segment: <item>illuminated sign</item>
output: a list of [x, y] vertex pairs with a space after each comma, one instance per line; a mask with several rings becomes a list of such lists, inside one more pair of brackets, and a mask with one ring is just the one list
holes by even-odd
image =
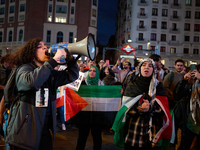
[[136, 50], [135, 48], [129, 45], [127, 45], [123, 47], [122, 46], [121, 50], [128, 54]]

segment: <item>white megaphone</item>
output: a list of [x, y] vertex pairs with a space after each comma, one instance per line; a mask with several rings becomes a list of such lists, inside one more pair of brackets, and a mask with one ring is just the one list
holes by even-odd
[[49, 49], [49, 55], [53, 57], [57, 51], [57, 49], [62, 49], [62, 48], [66, 49], [71, 53], [69, 54], [74, 54], [83, 55], [88, 57], [92, 60], [94, 60], [96, 53], [96, 51], [95, 42], [92, 34], [90, 32], [87, 37], [80, 41], [75, 43], [71, 43], [57, 44], [52, 45]]

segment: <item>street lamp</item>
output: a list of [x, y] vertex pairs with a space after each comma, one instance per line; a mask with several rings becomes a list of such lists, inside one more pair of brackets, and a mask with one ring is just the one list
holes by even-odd
[[132, 39], [128, 39], [127, 42], [130, 43], [132, 42]]
[[148, 42], [147, 45], [147, 49], [149, 49], [150, 42]]

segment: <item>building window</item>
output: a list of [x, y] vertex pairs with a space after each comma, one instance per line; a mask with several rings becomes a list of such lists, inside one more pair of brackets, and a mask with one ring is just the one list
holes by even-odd
[[200, 0], [196, 0], [196, 6], [200, 6]]
[[25, 19], [25, 15], [20, 15], [19, 17], [19, 21], [24, 21]]
[[14, 16], [10, 16], [12, 17], [9, 17], [9, 22], [14, 22]]
[[166, 9], [162, 9], [162, 16], [167, 17], [168, 15], [168, 10]]
[[150, 50], [156, 51], [155, 50], [155, 46], [150, 46]]
[[71, 14], [74, 14], [74, 6], [72, 6], [71, 9]]
[[66, 17], [56, 17], [55, 22], [66, 23]]
[[177, 28], [177, 24], [176, 23], [172, 23], [172, 29], [173, 31], [177, 31], [178, 29]]
[[20, 4], [20, 12], [24, 12], [25, 10], [25, 4]]
[[5, 0], [1, 0], [1, 4], [5, 4]]
[[168, 0], [163, 0], [163, 4], [168, 4]]
[[0, 18], [0, 23], [4, 23], [4, 18]]
[[179, 6], [178, 1], [179, 0], [173, 0], [174, 7], [175, 6]]
[[140, 8], [140, 14], [141, 16], [145, 16], [145, 9], [144, 8]]
[[23, 32], [22, 28], [19, 32], [19, 37], [18, 41], [23, 41]]
[[10, 6], [10, 10], [9, 13], [14, 13], [15, 7], [16, 6]]
[[195, 19], [200, 19], [200, 12], [195, 12]]
[[63, 42], [63, 34], [60, 30], [57, 34], [57, 43]]
[[96, 21], [95, 20], [91, 20], [91, 24], [92, 26], [96, 26]]
[[73, 43], [73, 32], [69, 32], [69, 43]]
[[185, 31], [190, 31], [190, 24], [189, 23], [185, 23], [184, 30]]
[[151, 33], [151, 41], [156, 41], [156, 33]]
[[157, 16], [158, 14], [158, 9], [156, 8], [152, 8], [152, 14], [153, 16]]
[[72, 0], [72, 3], [75, 3], [75, 0]]
[[138, 49], [143, 49], [143, 46], [142, 45], [138, 45]]
[[4, 41], [3, 40], [3, 34], [0, 30], [0, 42]]
[[198, 31], [199, 33], [200, 29], [200, 24], [194, 24], [194, 31]]
[[74, 24], [74, 18], [72, 16], [70, 19], [70, 24]]
[[176, 36], [174, 35], [172, 35], [172, 41], [176, 41]]
[[199, 42], [199, 36], [194, 36], [194, 42]]
[[161, 41], [166, 41], [166, 34], [161, 34]]
[[48, 16], [48, 22], [52, 22], [52, 16]]
[[185, 18], [191, 18], [191, 11], [186, 11], [185, 16]]
[[12, 31], [9, 31], [8, 40], [8, 42], [12, 42]]
[[161, 22], [161, 29], [167, 29], [167, 22]]
[[186, 0], [186, 4], [185, 2], [186, 6], [191, 6], [191, 0]]
[[49, 4], [49, 12], [52, 12], [52, 4]]
[[178, 18], [178, 15], [177, 11], [173, 11], [173, 18]]
[[56, 13], [61, 13], [66, 14], [67, 12], [67, 6], [59, 5], [57, 5], [56, 8]]
[[157, 21], [152, 21], [151, 28], [157, 28]]
[[10, 4], [11, 3], [15, 2], [15, 0], [10, 0]]
[[160, 52], [165, 52], [166, 47], [162, 46], [160, 48]]
[[0, 8], [0, 15], [4, 15], [5, 11], [5, 10], [4, 6], [3, 8]]
[[97, 0], [93, 0], [93, 5], [96, 6], [97, 6]]
[[51, 31], [49, 30], [47, 30], [47, 37], [46, 42], [49, 43], [51, 42]]
[[189, 48], [184, 48], [183, 51], [184, 54], [189, 54]]
[[139, 40], [142, 41], [144, 40], [143, 35], [143, 33], [139, 33]]
[[198, 56], [199, 52], [199, 49], [193, 49], [193, 54], [197, 54]]
[[144, 28], [144, 21], [141, 21], [140, 19], [139, 24], [139, 28]]
[[68, 2], [68, 0], [57, 0], [57, 2]]
[[185, 41], [189, 42], [190, 40], [190, 36], [186, 36], [184, 37], [184, 41]]
[[153, 0], [153, 3], [159, 3], [159, 0]]
[[171, 54], [176, 53], [176, 48], [171, 47], [173, 48], [170, 49], [170, 53], [173, 53]]
[[92, 9], [92, 16], [95, 17], [96, 17], [96, 9]]

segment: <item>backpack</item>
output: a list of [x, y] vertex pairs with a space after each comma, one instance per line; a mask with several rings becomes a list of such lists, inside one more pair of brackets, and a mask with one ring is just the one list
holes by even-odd
[[11, 73], [10, 74], [9, 78], [5, 86], [4, 91], [4, 104], [7, 109], [10, 109], [11, 105], [13, 104], [18, 100], [21, 95], [21, 93], [18, 93], [17, 88], [15, 82], [15, 77], [17, 72], [19, 68], [19, 67], [12, 69]]
[[[15, 81], [15, 77], [17, 72], [21, 67], [22, 65], [19, 66], [13, 69], [12, 70], [9, 76], [9, 78], [4, 88], [4, 104], [7, 109], [11, 109], [9, 108], [11, 107], [18, 101], [20, 97], [24, 95], [24, 93], [19, 93], [17, 89], [17, 87]], [[34, 64], [30, 63], [29, 63], [31, 67], [33, 67], [35, 70], [36, 66]]]

